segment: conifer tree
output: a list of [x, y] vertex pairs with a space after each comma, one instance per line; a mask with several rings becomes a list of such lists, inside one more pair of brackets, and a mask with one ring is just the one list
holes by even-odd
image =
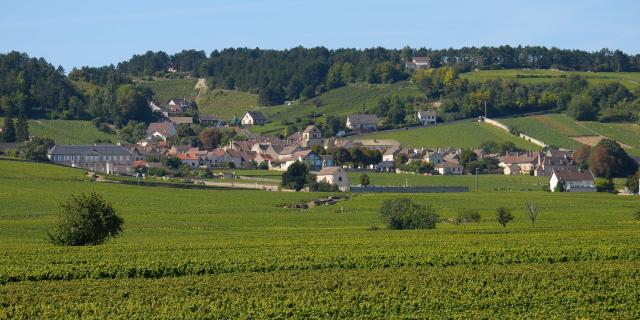
[[2, 137], [4, 142], [15, 142], [16, 140], [16, 133], [13, 119], [9, 114], [4, 120], [4, 124], [3, 128]]

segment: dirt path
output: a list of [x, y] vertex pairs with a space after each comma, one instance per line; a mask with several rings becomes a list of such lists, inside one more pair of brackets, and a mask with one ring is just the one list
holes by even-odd
[[199, 102], [201, 98], [205, 95], [208, 89], [207, 87], [206, 80], [205, 78], [199, 78], [197, 82], [194, 87], [194, 89], [199, 90], [197, 95], [195, 99], [196, 99], [196, 102]]

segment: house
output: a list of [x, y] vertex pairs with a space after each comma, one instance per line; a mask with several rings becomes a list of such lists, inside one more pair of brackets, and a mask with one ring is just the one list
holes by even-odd
[[172, 116], [168, 117], [169, 121], [175, 124], [176, 125], [186, 124], [187, 125], [193, 124], [193, 118], [191, 117], [170, 117]]
[[181, 98], [183, 99], [177, 98], [171, 98], [167, 103], [167, 109], [169, 113], [183, 113], [187, 111], [190, 107], [186, 100], [187, 99]]
[[318, 171], [322, 169], [325, 162], [325, 160], [314, 153], [310, 150], [305, 150], [296, 152], [287, 158], [283, 159], [280, 159], [284, 161], [279, 168], [282, 170], [287, 170], [289, 166], [297, 161], [305, 164], [310, 171]]
[[463, 174], [463, 166], [456, 164], [447, 162], [443, 162], [438, 164], [434, 167], [441, 175], [459, 175]]
[[518, 153], [514, 154], [510, 154], [500, 159], [499, 167], [504, 168], [503, 173], [506, 175], [529, 175], [534, 169], [538, 161], [540, 154], [536, 153], [531, 153], [521, 154]]
[[312, 147], [316, 145], [322, 144], [322, 132], [314, 125], [309, 125], [302, 133], [302, 137], [301, 141], [302, 147], [308, 148]]
[[190, 167], [191, 168], [196, 168], [200, 167], [201, 163], [201, 158], [198, 154], [190, 153], [180, 153], [176, 155], [178, 156], [177, 157], [181, 162], [181, 163], [186, 165]]
[[364, 148], [371, 150], [377, 150], [383, 153], [390, 148], [401, 147], [403, 146], [398, 141], [389, 139], [361, 139], [359, 140], [355, 140], [354, 142], [361, 145]]
[[564, 185], [563, 189], [566, 192], [596, 192], [597, 190], [595, 184], [593, 173], [589, 170], [568, 170], [556, 171], [554, 170], [551, 175], [550, 180], [550, 191], [555, 192], [561, 180]]
[[143, 138], [150, 140], [161, 140], [166, 141], [170, 137], [177, 135], [177, 131], [175, 125], [171, 122], [157, 122], [155, 123], [150, 123], [147, 131], [147, 135]]
[[134, 173], [133, 166], [134, 156], [131, 152], [121, 145], [107, 144], [98, 144], [94, 145], [56, 145], [49, 150], [47, 155], [50, 161], [54, 163], [66, 166], [81, 168], [91, 171], [109, 174], [127, 174], [129, 175]]
[[220, 124], [220, 120], [218, 116], [214, 114], [199, 114], [198, 117], [200, 124], [205, 125], [213, 126], [217, 126]]
[[427, 152], [423, 158], [425, 162], [436, 165], [441, 163], [444, 162], [444, 157], [442, 153], [435, 151], [431, 151], [433, 152]]
[[417, 116], [418, 120], [423, 124], [421, 125], [433, 125], [437, 123], [437, 118], [436, 111], [434, 110], [429, 110], [425, 111], [419, 111], [417, 112]]
[[405, 63], [405, 69], [409, 71], [414, 71], [417, 69], [426, 69], [430, 68], [430, 58], [425, 56], [423, 57], [413, 57], [412, 61], [409, 61]]
[[346, 127], [352, 131], [363, 132], [368, 132], [377, 130], [377, 125], [378, 119], [376, 115], [370, 114], [352, 114], [347, 117], [346, 122]]
[[534, 176], [551, 176], [553, 171], [572, 170], [577, 170], [576, 164], [572, 159], [572, 152], [568, 151], [550, 150], [540, 157], [534, 171]]
[[167, 151], [167, 155], [172, 156], [176, 156], [179, 154], [187, 154], [190, 150], [192, 147], [188, 145], [174, 145]]
[[232, 156], [226, 150], [222, 149], [215, 149], [215, 150], [208, 152], [205, 158], [209, 167], [224, 167], [229, 166], [229, 163], [234, 163]]
[[344, 191], [349, 191], [350, 187], [349, 179], [346, 172], [343, 168], [339, 167], [326, 167], [319, 171], [316, 175], [316, 182], [325, 182], [337, 186], [339, 190]]
[[265, 116], [260, 112], [258, 111], [247, 111], [243, 117], [242, 116], [241, 123], [243, 125], [261, 125], [265, 124], [266, 120]]
[[393, 162], [395, 159], [396, 155], [400, 152], [402, 148], [399, 146], [394, 146], [389, 148], [383, 153], [382, 160], [384, 161]]
[[155, 101], [154, 102], [153, 100], [149, 102], [149, 106], [153, 113], [154, 112], [160, 113], [162, 112], [162, 108], [161, 108], [157, 105]]

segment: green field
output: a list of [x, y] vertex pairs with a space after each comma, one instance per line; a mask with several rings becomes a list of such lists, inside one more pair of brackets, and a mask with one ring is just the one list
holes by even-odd
[[541, 140], [550, 145], [571, 149], [578, 149], [582, 144], [575, 139], [601, 136], [613, 139], [622, 143], [629, 154], [636, 155], [640, 154], [640, 125], [631, 123], [610, 123], [588, 122], [576, 121], [566, 115], [560, 114], [547, 114], [541, 115], [501, 119], [497, 119], [501, 122], [511, 127], [514, 126], [524, 133], [533, 137]]
[[[97, 140], [110, 140], [115, 143], [117, 140], [117, 134], [109, 134], [99, 130], [90, 121], [72, 120], [28, 120], [30, 136], [43, 137], [54, 139], [59, 144], [92, 144]], [[0, 118], [0, 123], [3, 123], [3, 119]]]
[[265, 108], [258, 108], [258, 95], [240, 91], [215, 89], [214, 90], [210, 90], [202, 97], [198, 101], [199, 111], [208, 114], [216, 114], [224, 120], [229, 120], [236, 116], [241, 119], [247, 110], [261, 110]]
[[[467, 186], [472, 191], [476, 191], [476, 176], [472, 175], [450, 176], [434, 175], [434, 176], [415, 174], [375, 173], [366, 172], [370, 179], [370, 185], [377, 186]], [[549, 178], [545, 177], [508, 175], [480, 175], [477, 177], [478, 185], [481, 191], [541, 191], [543, 187], [548, 187]], [[348, 174], [352, 185], [359, 184], [361, 173], [357, 173], [353, 172]]]
[[195, 101], [195, 99], [198, 93], [198, 90], [194, 89], [197, 79], [193, 79], [165, 79], [153, 81], [142, 81], [138, 83], [142, 86], [150, 88], [154, 93], [154, 98], [160, 107], [164, 106], [170, 98], [185, 98], [189, 102]]
[[[32, 319], [89, 318], [419, 318], [604, 318], [631, 319], [640, 317], [640, 255], [638, 250], [640, 223], [631, 216], [638, 206], [638, 198], [603, 194], [555, 194], [544, 192], [476, 192], [453, 194], [361, 194], [333, 206], [316, 207], [305, 211], [279, 208], [281, 204], [310, 200], [325, 195], [310, 193], [170, 189], [86, 182], [83, 171], [46, 165], [0, 160], [0, 318]], [[44, 241], [60, 201], [75, 192], [100, 191], [124, 217], [125, 227], [122, 236], [103, 245], [90, 247], [56, 247]], [[434, 206], [443, 221], [466, 208], [476, 208], [482, 216], [480, 223], [460, 226], [440, 222], [436, 230], [393, 231], [384, 229], [377, 216], [381, 201], [407, 195], [417, 202]], [[516, 219], [505, 228], [494, 222], [494, 209], [500, 205], [512, 209]], [[528, 222], [522, 205], [532, 199], [543, 209], [534, 228]]]
[[469, 121], [463, 121], [454, 123], [428, 127], [414, 128], [367, 134], [349, 137], [353, 139], [394, 139], [409, 147], [448, 147], [471, 148], [479, 147], [484, 141], [506, 142], [508, 141], [513, 142], [519, 147], [529, 150], [537, 150], [541, 148], [513, 135], [503, 130], [488, 124]]
[[631, 91], [640, 87], [640, 72], [582, 72], [551, 70], [536, 70], [514, 69], [507, 70], [481, 70], [460, 74], [460, 77], [473, 81], [479, 82], [494, 79], [505, 79], [512, 80], [524, 83], [540, 83], [552, 81], [565, 78], [571, 75], [576, 74], [586, 79], [590, 84], [607, 83], [617, 81], [628, 87]]

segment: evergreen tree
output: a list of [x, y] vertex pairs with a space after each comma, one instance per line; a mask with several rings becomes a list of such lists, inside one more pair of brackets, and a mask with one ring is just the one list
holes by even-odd
[[29, 132], [27, 120], [25, 118], [22, 114], [20, 114], [17, 120], [15, 131], [15, 138], [17, 142], [23, 142], [29, 140]]
[[15, 142], [16, 140], [16, 133], [13, 119], [9, 114], [5, 119], [3, 128], [2, 137], [4, 142]]

